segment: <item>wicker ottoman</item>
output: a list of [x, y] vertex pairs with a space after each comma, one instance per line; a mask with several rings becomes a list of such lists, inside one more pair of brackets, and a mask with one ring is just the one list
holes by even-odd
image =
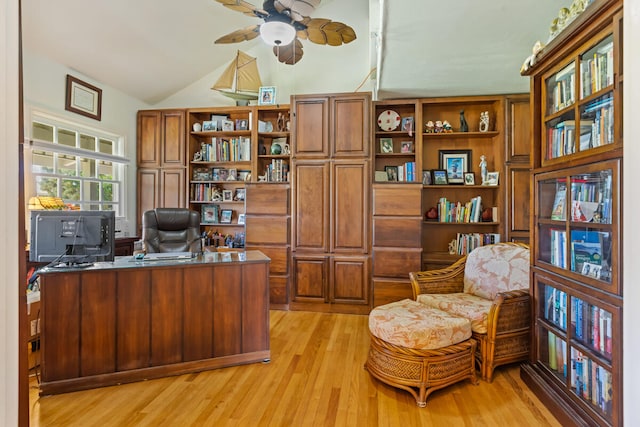
[[392, 386], [409, 391], [415, 398], [418, 406], [422, 407], [426, 406], [426, 400], [431, 392], [468, 378], [473, 384], [477, 384], [474, 360], [476, 341], [471, 338], [471, 327], [468, 319], [451, 315], [443, 311], [428, 307], [415, 301], [408, 299], [377, 307], [369, 314], [369, 328], [371, 337], [370, 350], [364, 367], [376, 378]]

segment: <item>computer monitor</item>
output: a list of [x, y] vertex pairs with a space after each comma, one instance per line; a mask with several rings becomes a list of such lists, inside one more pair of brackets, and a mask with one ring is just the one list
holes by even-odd
[[69, 265], [91, 263], [98, 261], [113, 261], [115, 246], [115, 211], [67, 211], [33, 210], [30, 217], [31, 233], [29, 259], [33, 262], [65, 263]]

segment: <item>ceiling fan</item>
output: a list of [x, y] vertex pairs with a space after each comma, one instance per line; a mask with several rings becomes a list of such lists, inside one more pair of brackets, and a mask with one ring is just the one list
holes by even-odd
[[259, 36], [269, 44], [273, 46], [273, 52], [280, 62], [292, 65], [298, 62], [303, 56], [303, 46], [299, 39], [306, 39], [314, 43], [335, 46], [348, 43], [356, 39], [356, 35], [353, 29], [348, 25], [326, 19], [309, 17], [321, 0], [270, 0], [264, 1], [262, 8], [257, 8], [244, 0], [215, 0], [226, 7], [249, 16], [257, 17], [263, 19], [264, 23], [250, 26], [230, 33], [217, 39], [214, 43], [234, 43], [251, 40]]

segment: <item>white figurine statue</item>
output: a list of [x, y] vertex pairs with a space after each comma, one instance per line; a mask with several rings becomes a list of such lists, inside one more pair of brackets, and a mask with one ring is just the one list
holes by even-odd
[[487, 173], [488, 175], [487, 168], [487, 163], [485, 155], [481, 155], [480, 157], [481, 161], [479, 165], [481, 170], [481, 174], [482, 184], [485, 184], [487, 181]]
[[480, 117], [479, 131], [482, 132], [487, 132], [489, 129], [489, 112], [487, 111], [483, 111], [485, 112], [481, 112]]

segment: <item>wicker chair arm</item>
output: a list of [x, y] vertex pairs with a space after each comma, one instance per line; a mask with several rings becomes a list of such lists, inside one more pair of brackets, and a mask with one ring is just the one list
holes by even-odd
[[529, 328], [530, 324], [531, 302], [528, 288], [523, 290], [517, 290], [499, 293], [495, 298], [487, 320], [487, 327], [489, 336], [498, 334], [507, 333]]
[[426, 294], [458, 293], [463, 291], [463, 281], [466, 256], [460, 259], [453, 264], [445, 268], [440, 269], [416, 272], [410, 272], [409, 275], [411, 280], [413, 292], [413, 297], [415, 300], [419, 294]]

